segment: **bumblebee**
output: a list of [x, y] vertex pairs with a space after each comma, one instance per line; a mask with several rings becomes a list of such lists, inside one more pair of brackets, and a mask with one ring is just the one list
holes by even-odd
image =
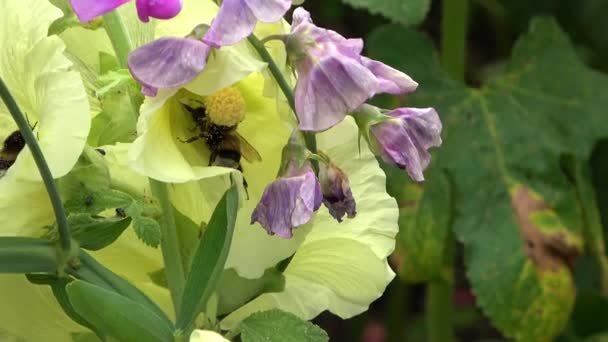
[[[204, 106], [196, 107], [181, 103], [185, 110], [191, 115], [195, 124], [195, 128], [199, 134], [186, 140], [179, 140], [185, 143], [190, 143], [202, 139], [211, 151], [209, 162], [209, 166], [219, 166], [232, 168], [243, 172], [241, 161], [242, 157], [249, 162], [257, 162], [262, 160], [261, 156], [251, 144], [236, 131], [238, 124], [230, 126], [219, 125], [211, 121]], [[244, 178], [243, 182], [246, 188], [247, 184]]]
[[18, 130], [11, 133], [4, 141], [2, 150], [0, 152], [0, 176], [4, 175], [9, 168], [14, 164], [18, 155], [25, 146], [25, 141], [19, 130]]

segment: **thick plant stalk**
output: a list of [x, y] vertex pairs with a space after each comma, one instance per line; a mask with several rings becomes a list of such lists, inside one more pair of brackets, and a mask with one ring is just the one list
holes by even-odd
[[[466, 58], [466, 38], [469, 0], [444, 0], [442, 4], [442, 16], [441, 61], [443, 67], [451, 78], [464, 82]], [[454, 340], [452, 323], [453, 307], [453, 283], [429, 283], [427, 287], [426, 310], [427, 338], [428, 342], [448, 342]], [[453, 234], [449, 234], [445, 247], [448, 263], [453, 263], [451, 254], [455, 245]]]

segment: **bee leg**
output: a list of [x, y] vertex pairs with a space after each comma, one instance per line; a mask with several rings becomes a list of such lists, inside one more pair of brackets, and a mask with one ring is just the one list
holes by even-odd
[[208, 166], [213, 166], [213, 162], [214, 163], [216, 159], [218, 154], [217, 153], [216, 151], [212, 151], [210, 155], [209, 160]]
[[185, 143], [191, 143], [200, 139], [202, 137], [198, 136], [193, 136], [195, 137], [192, 137], [186, 140], [180, 139], [182, 138], [177, 138], [180, 142]]
[[250, 198], [248, 190], [248, 184], [243, 175], [243, 184], [246, 196], [246, 200], [249, 200]]

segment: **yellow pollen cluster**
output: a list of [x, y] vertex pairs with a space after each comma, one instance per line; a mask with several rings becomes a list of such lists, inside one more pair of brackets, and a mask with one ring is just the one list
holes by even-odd
[[217, 125], [226, 126], [234, 126], [241, 122], [244, 118], [246, 109], [245, 101], [239, 90], [234, 87], [227, 87], [205, 98], [204, 103], [206, 111], [206, 115], [209, 117], [210, 121]]

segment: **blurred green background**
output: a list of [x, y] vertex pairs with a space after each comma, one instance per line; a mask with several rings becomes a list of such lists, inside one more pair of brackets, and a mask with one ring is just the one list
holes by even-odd
[[[500, 75], [503, 71], [518, 37], [528, 31], [532, 19], [539, 16], [553, 16], [570, 39], [580, 60], [589, 67], [601, 73], [608, 72], [608, 0], [573, 1], [569, 0], [478, 0], [469, 2], [465, 62], [465, 82], [469, 87], [476, 88]], [[326, 312], [314, 321], [328, 331], [332, 341], [428, 341], [426, 302], [427, 287], [423, 284], [406, 284], [397, 277], [390, 285], [383, 297], [376, 301], [367, 313], [344, 321]], [[593, 334], [608, 331], [608, 303], [605, 299], [597, 300], [594, 280], [597, 270], [586, 253], [578, 259], [573, 270], [578, 290], [578, 296], [573, 315], [558, 340], [563, 341], [607, 341], [600, 339], [587, 339]], [[453, 265], [454, 282], [451, 299], [454, 310], [451, 323], [456, 341], [499, 341], [508, 340], [494, 327], [477, 306], [465, 273], [463, 246], [457, 242], [455, 246]], [[395, 22], [380, 15], [374, 15], [364, 8], [355, 8], [346, 3], [358, 3], [352, 0], [306, 0], [304, 7], [308, 9], [317, 25], [330, 28], [349, 38], [368, 37], [381, 27]], [[608, 139], [596, 141], [588, 161], [605, 237], [608, 225]], [[442, 1], [432, 1], [425, 19], [413, 28], [431, 38], [439, 51], [441, 44]], [[394, 170], [385, 167], [389, 176], [387, 187], [402, 203], [407, 181]], [[378, 99], [377, 103], [387, 105], [400, 103], [398, 99]], [[399, 248], [391, 261], [396, 270], [401, 258]], [[567, 82], [556, 74], [554, 82]], [[608, 88], [604, 93], [608, 98]]]

